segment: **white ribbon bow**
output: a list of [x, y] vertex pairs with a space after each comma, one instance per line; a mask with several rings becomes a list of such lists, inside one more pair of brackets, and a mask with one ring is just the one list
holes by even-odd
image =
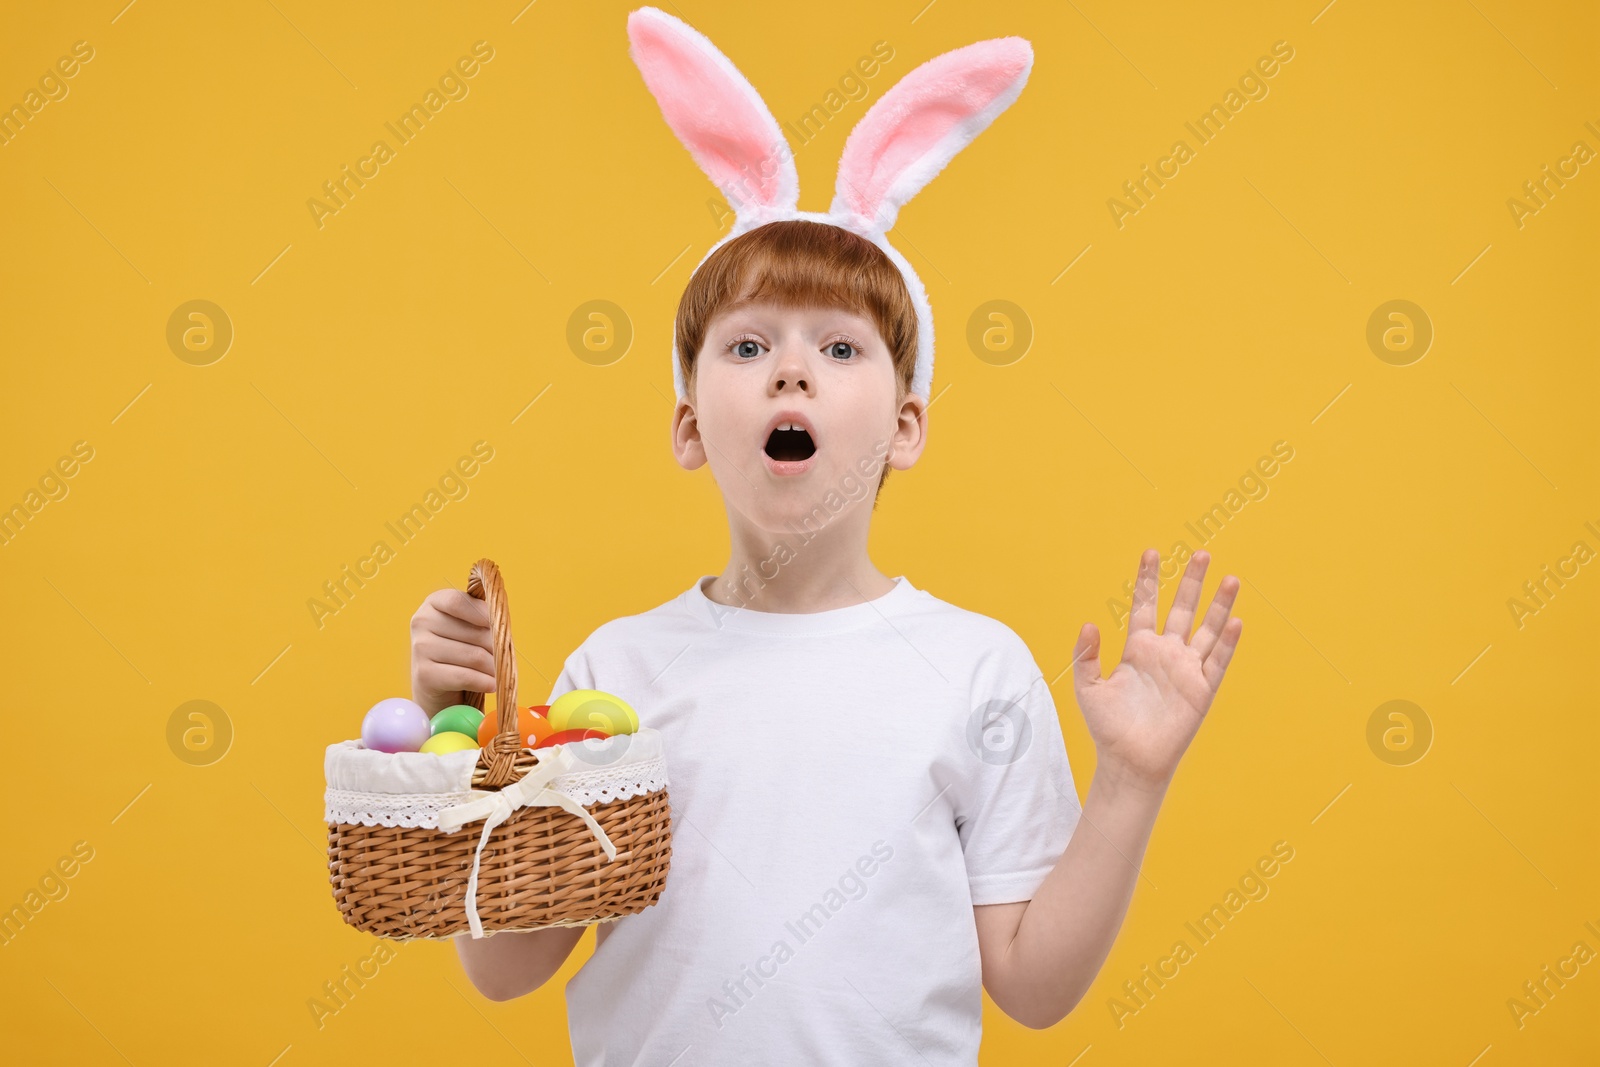
[[476, 896], [481, 854], [493, 829], [507, 819], [516, 809], [526, 806], [558, 806], [581, 818], [601, 845], [610, 861], [616, 858], [616, 848], [594, 817], [572, 797], [548, 787], [549, 780], [570, 769], [572, 756], [562, 746], [555, 746], [541, 756], [538, 766], [518, 781], [496, 791], [472, 790], [473, 799], [441, 810], [438, 817], [439, 830], [451, 834], [467, 823], [484, 817], [485, 823], [476, 848], [471, 872], [466, 890], [466, 910], [472, 938], [477, 939], [484, 936], [476, 905]]

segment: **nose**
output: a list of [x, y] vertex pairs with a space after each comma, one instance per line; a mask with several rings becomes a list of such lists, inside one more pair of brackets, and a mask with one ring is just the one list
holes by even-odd
[[812, 379], [807, 372], [802, 346], [792, 343], [785, 343], [782, 348], [780, 356], [773, 364], [773, 370], [769, 383], [769, 392], [776, 393], [787, 391], [797, 391], [808, 396], [812, 391]]

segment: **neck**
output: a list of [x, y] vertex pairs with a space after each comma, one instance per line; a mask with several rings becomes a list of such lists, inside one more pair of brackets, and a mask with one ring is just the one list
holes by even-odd
[[867, 553], [867, 525], [870, 520], [870, 508], [850, 507], [819, 528], [812, 522], [793, 522], [776, 531], [759, 528], [736, 515], [730, 516], [730, 559], [720, 574], [703, 588], [708, 598], [717, 603], [771, 613], [812, 613], [856, 605], [886, 595], [896, 583], [874, 565]]

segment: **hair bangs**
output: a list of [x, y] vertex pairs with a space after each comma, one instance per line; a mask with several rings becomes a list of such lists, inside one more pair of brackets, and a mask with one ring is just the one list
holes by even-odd
[[917, 318], [903, 276], [884, 251], [867, 239], [838, 226], [806, 220], [785, 220], [762, 225], [724, 244], [698, 268], [680, 300], [675, 329], [681, 372], [687, 387], [692, 391], [694, 366], [711, 321], [718, 315], [750, 303], [767, 302], [786, 307], [841, 307], [873, 320], [891, 355], [901, 396], [908, 390], [914, 370], [918, 340]]

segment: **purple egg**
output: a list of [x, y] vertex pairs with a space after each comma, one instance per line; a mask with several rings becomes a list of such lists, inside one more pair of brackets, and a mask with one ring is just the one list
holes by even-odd
[[369, 749], [387, 752], [417, 751], [430, 735], [430, 718], [417, 703], [405, 698], [385, 698], [374, 705], [365, 715], [362, 726], [361, 741]]

